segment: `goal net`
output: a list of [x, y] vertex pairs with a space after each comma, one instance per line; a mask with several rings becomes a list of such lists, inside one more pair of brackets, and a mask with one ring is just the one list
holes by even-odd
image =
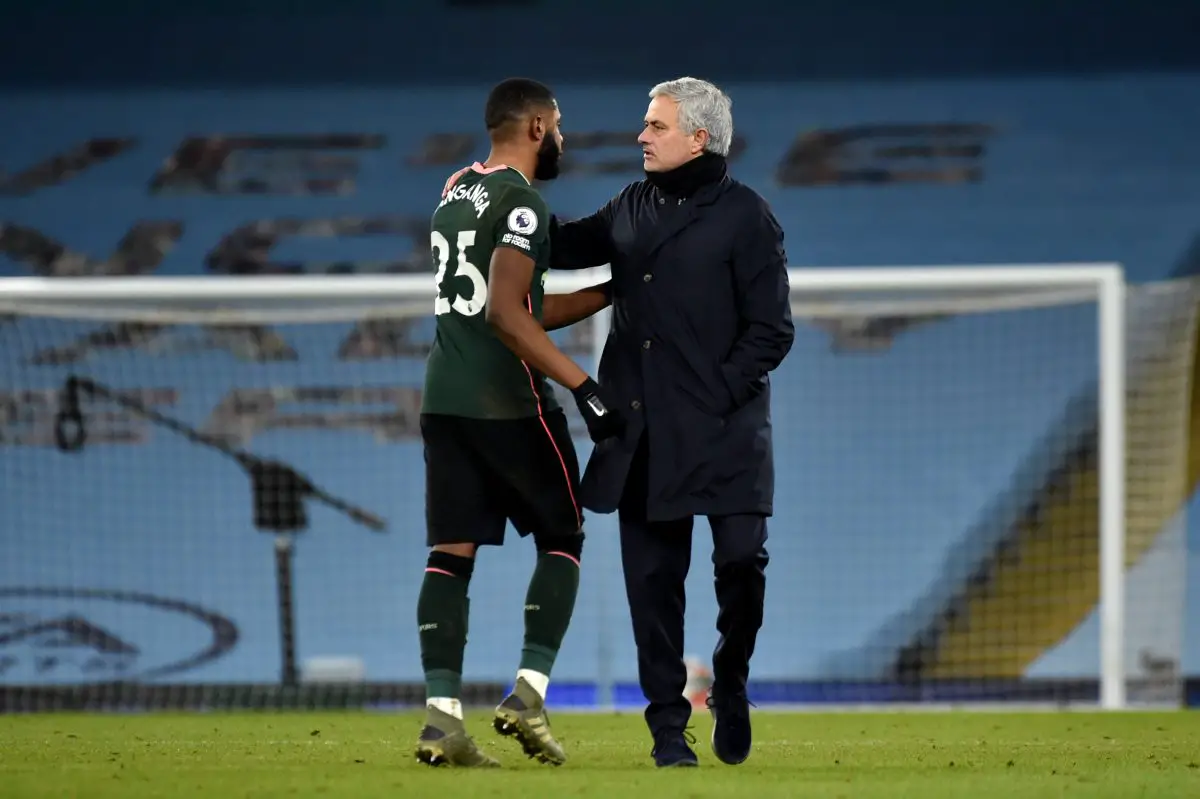
[[[414, 611], [424, 563], [424, 471], [418, 425], [424, 358], [433, 336], [432, 285], [427, 276], [0, 279], [0, 710], [127, 707], [404, 706], [424, 700]], [[1184, 280], [1125, 287], [1116, 267], [1050, 267], [791, 271], [796, 345], [772, 378], [776, 484], [766, 616], [754, 662], [751, 697], [759, 706], [883, 703], [1179, 704], [1181, 698], [1187, 531], [1184, 510], [1200, 471], [1191, 447], [1198, 282]], [[559, 707], [642, 704], [613, 516], [590, 516], [577, 611], [555, 670], [550, 699]], [[532, 548], [518, 544], [484, 552], [473, 576], [464, 701], [494, 705], [515, 670], [522, 634], [522, 597], [510, 578], [532, 568]], [[698, 662], [688, 689], [699, 698], [716, 632], [707, 532], [700, 522], [688, 588], [687, 649]], [[589, 369], [608, 332], [608, 312], [552, 335]], [[547, 290], [572, 290], [604, 279], [596, 274], [553, 275]], [[591, 448], [572, 404], [560, 390], [584, 462]]]

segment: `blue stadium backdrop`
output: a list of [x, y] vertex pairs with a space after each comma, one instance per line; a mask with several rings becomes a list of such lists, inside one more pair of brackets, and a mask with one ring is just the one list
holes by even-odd
[[[0, 686], [139, 675], [171, 682], [273, 682], [280, 671], [270, 540], [252, 529], [246, 479], [234, 468], [159, 429], [132, 420], [133, 439], [64, 456], [47, 439], [56, 388], [78, 371], [143, 396], [161, 410], [295, 464], [324, 486], [389, 519], [391, 533], [378, 537], [317, 506], [296, 560], [300, 655], [360, 657], [371, 680], [417, 681], [421, 673], [411, 616], [422, 565], [422, 464], [409, 413], [420, 381], [420, 355], [346, 357], [355, 324], [276, 328], [268, 339], [200, 343], [169, 331], [80, 340], [105, 324], [0, 321]], [[480, 129], [481, 87], [10, 89], [0, 95], [0, 275], [112, 272], [178, 275], [422, 270], [425, 223], [449, 171], [487, 152]], [[1182, 72], [1081, 78], [993, 77], [905, 82], [731, 83], [738, 132], [733, 170], [770, 200], [786, 231], [794, 266], [1117, 260], [1140, 283], [1185, 271], [1200, 215], [1200, 77]], [[947, 572], [948, 555], [988, 545], [970, 538], [995, 501], [1092, 376], [1095, 351], [1088, 309], [931, 329], [868, 370], [831, 352], [828, 333], [801, 325], [792, 357], [777, 377], [778, 499], [767, 620], [754, 667], [763, 680], [878, 679], [963, 576]], [[638, 175], [637, 132], [649, 81], [558, 86], [569, 152], [562, 179], [544, 189], [553, 210], [566, 216], [585, 215]], [[635, 661], [617, 566], [613, 518], [590, 520], [583, 595], [556, 674], [563, 683], [613, 678], [621, 701], [636, 701]], [[474, 680], [508, 680], [520, 637], [520, 602], [500, 577], [529, 565], [529, 551], [515, 546], [489, 555], [477, 573], [467, 669]], [[1082, 623], [1031, 663], [1030, 677], [1095, 676], [1095, 614], [1085, 612]], [[704, 656], [714, 643], [711, 577], [703, 547], [698, 547], [690, 584], [688, 650]], [[1200, 673], [1200, 525], [1187, 530], [1185, 674]], [[254, 424], [241, 408], [265, 385], [303, 389], [377, 387], [373, 396], [292, 393], [288, 422]], [[304, 414], [332, 408], [397, 417], [386, 429], [306, 430]], [[98, 662], [29, 632], [50, 619], [108, 654]], [[295, 360], [255, 363], [244, 347], [294, 349]], [[938, 483], [948, 486], [941, 505], [904, 501]], [[956, 374], [953, 392], [922, 391], [923, 379], [945, 386], [944, 374]], [[237, 636], [203, 657], [228, 623]], [[413, 343], [428, 339], [427, 321], [405, 332]], [[39, 362], [16, 362], [17, 352], [47, 355]]]

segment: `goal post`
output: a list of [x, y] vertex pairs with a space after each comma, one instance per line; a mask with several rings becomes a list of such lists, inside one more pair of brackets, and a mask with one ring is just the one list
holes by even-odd
[[[420, 456], [414, 432], [436, 289], [431, 274], [349, 276], [0, 278], [0, 539], [0, 618], [25, 619], [16, 629], [0, 628], [0, 696], [46, 697], [56, 690], [124, 681], [174, 693], [145, 702], [191, 702], [235, 683], [302, 692], [351, 683], [356, 701], [419, 702], [420, 674], [402, 604], [414, 602], [423, 547]], [[776, 487], [766, 621], [754, 662], [759, 704], [1027, 701], [1130, 707], [1134, 661], [1175, 662], [1167, 682], [1181, 681], [1174, 629], [1182, 626], [1182, 589], [1158, 572], [1141, 582], [1150, 598], [1132, 628], [1155, 618], [1163, 632], [1145, 646], [1132, 646], [1130, 576], [1180, 520], [1193, 485], [1187, 467], [1198, 282], [1128, 286], [1119, 263], [789, 269], [798, 345], [772, 377]], [[616, 707], [639, 702], [614, 517], [591, 517], [585, 582], [552, 691], [579, 690], [580, 704]], [[480, 704], [510, 675], [504, 643], [520, 636], [519, 609], [480, 563], [464, 680], [479, 683]], [[711, 645], [714, 615], [707, 547], [698, 543], [689, 580], [689, 652]], [[86, 646], [109, 646], [72, 666], [42, 669], [33, 631], [66, 618]], [[611, 310], [554, 336], [594, 370], [610, 331]], [[547, 293], [574, 291], [609, 279], [607, 268], [549, 274]], [[58, 430], [69, 415], [92, 432], [75, 457]], [[194, 448], [196, 443], [240, 466], [249, 483]], [[484, 559], [525, 569], [517, 546]], [[1003, 441], [1003, 461], [963, 476]], [[239, 531], [272, 533], [275, 547], [259, 548]], [[566, 401], [583, 462], [591, 447]], [[887, 480], [911, 460], [913, 472], [894, 490]], [[291, 541], [310, 526], [318, 532], [296, 554]], [[1160, 554], [1167, 571], [1179, 564], [1174, 551]], [[956, 447], [943, 469], [937, 449]], [[336, 362], [311, 367], [313, 353]], [[391, 536], [357, 536], [384, 526]]]
[[[1099, 412], [1098, 449], [1099, 453], [1100, 623], [1100, 705], [1106, 709], [1120, 709], [1126, 705], [1124, 653], [1125, 609], [1124, 586], [1125, 560], [1125, 394], [1125, 284], [1123, 267], [1115, 263], [1081, 263], [1077, 264], [866, 268], [790, 270], [789, 280], [794, 297], [825, 293], [856, 294], [858, 314], [871, 315], [871, 303], [862, 295], [889, 294], [892, 300], [876, 310], [910, 307], [895, 295], [914, 297], [926, 304], [927, 313], [941, 310], [954, 312], [956, 302], [932, 299], [938, 295], [961, 295], [958, 309], [971, 310], [970, 295], [989, 294], [973, 303], [975, 310], [1092, 301], [1097, 305]], [[810, 316], [845, 314], [850, 308], [830, 308], [823, 313], [819, 304], [808, 311]]]

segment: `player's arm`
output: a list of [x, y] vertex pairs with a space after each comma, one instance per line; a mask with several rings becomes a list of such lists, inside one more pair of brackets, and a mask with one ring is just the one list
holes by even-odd
[[533, 258], [511, 247], [497, 246], [493, 252], [490, 264], [488, 294], [485, 313], [487, 321], [504, 344], [525, 363], [569, 390], [575, 390], [588, 380], [588, 375], [555, 345], [546, 332], [545, 328], [534, 319], [527, 304], [527, 299], [535, 268]]
[[548, 331], [555, 330], [575, 324], [593, 315], [608, 306], [611, 301], [611, 280], [567, 294], [548, 294], [543, 297], [542, 327]]

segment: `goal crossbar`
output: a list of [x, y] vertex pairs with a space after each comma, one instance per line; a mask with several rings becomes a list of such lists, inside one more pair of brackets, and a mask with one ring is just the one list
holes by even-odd
[[[431, 297], [436, 289], [428, 274], [364, 274], [360, 275], [180, 276], [14, 277], [0, 278], [0, 300], [64, 301], [68, 302], [118, 300], [162, 301], [184, 298], [197, 301], [298, 300], [348, 300], [377, 299], [381, 296]], [[1097, 296], [1104, 285], [1123, 283], [1123, 269], [1117, 264], [1083, 263], [1067, 265], [1037, 265], [790, 268], [788, 272], [792, 292], [931, 291], [1018, 289], [1034, 292], [1074, 289]], [[547, 291], [571, 291], [589, 287], [607, 278], [607, 267], [573, 272], [553, 272], [547, 280]]]

